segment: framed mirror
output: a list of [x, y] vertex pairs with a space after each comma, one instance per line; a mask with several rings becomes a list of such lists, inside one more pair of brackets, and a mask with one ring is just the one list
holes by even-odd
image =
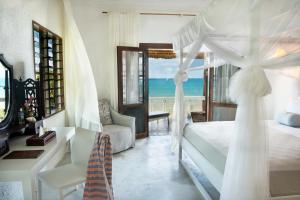
[[0, 54], [0, 131], [1, 131], [7, 128], [11, 123], [13, 119], [13, 112], [14, 114], [13, 107], [13, 89], [12, 85], [13, 73], [13, 68], [5, 59], [3, 55], [4, 54]]

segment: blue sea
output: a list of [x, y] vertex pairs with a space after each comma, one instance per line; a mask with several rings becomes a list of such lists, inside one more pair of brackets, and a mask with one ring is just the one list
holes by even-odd
[[[173, 79], [152, 78], [151, 78], [149, 80], [149, 96], [152, 97], [171, 97], [175, 96], [175, 84]], [[187, 96], [203, 96], [203, 79], [201, 78], [189, 78], [183, 85], [184, 91], [184, 95]]]

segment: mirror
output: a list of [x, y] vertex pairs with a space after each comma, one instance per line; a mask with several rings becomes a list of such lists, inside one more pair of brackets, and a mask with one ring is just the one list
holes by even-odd
[[10, 88], [9, 81], [8, 81], [10, 77], [9, 76], [9, 72], [7, 68], [1, 63], [0, 64], [0, 122], [4, 120], [7, 115], [9, 106], [9, 101], [11, 97], [10, 96], [10, 91], [9, 93]]
[[12, 67], [4, 58], [3, 54], [0, 54], [0, 130], [7, 128], [12, 120], [13, 116], [12, 105]]

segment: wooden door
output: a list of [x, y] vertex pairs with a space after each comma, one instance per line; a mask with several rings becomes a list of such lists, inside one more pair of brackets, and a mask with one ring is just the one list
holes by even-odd
[[117, 46], [117, 55], [118, 77], [118, 108], [120, 113], [127, 115], [132, 116], [136, 118], [136, 138], [143, 138], [148, 136], [148, 64], [147, 51], [137, 47], [133, 47]]

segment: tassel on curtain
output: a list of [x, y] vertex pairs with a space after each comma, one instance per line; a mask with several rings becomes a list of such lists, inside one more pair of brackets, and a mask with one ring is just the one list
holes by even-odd
[[98, 100], [96, 86], [92, 69], [84, 44], [72, 13], [72, 8], [69, 0], [63, 0], [64, 6], [64, 27], [64, 51], [65, 55], [64, 60], [65, 90], [66, 112], [68, 120], [69, 126], [74, 126], [96, 131], [102, 131], [98, 109]]

